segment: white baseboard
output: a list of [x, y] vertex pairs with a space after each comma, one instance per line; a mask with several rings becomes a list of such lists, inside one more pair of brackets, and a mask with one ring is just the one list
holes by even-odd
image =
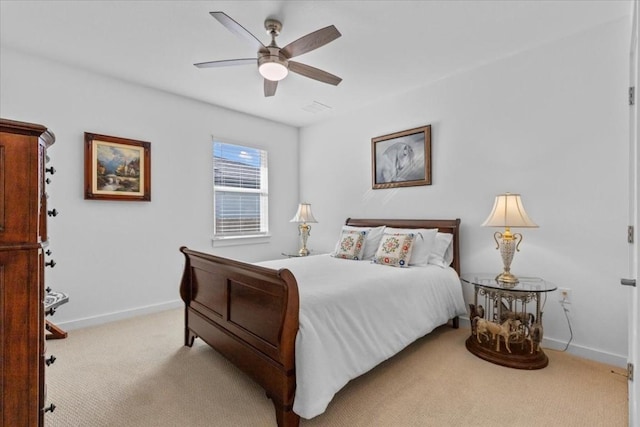
[[[627, 365], [627, 356], [615, 354], [596, 349], [591, 348], [578, 345], [571, 343], [566, 351], [566, 352], [573, 355], [598, 362], [607, 364], [626, 369]], [[566, 347], [566, 342], [550, 338], [543, 338], [542, 344], [543, 348], [552, 350], [561, 351]], [[468, 318], [464, 317], [460, 317], [460, 326], [470, 328], [470, 322]]]
[[173, 301], [152, 305], [145, 306], [122, 311], [109, 313], [73, 320], [57, 323], [56, 324], [66, 331], [71, 330], [94, 326], [142, 315], [154, 313], [172, 309], [184, 307], [184, 302], [178, 299]]
[[[627, 355], [619, 355], [592, 348], [576, 345], [571, 343], [566, 351], [566, 352], [576, 356], [626, 369], [627, 365]], [[543, 338], [543, 348], [559, 351], [563, 351], [566, 346], [566, 342], [550, 338]]]

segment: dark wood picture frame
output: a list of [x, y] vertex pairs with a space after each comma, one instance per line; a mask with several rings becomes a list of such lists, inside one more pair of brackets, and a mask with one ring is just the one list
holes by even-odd
[[431, 185], [431, 125], [420, 127], [373, 138], [371, 142], [372, 152], [372, 189], [378, 189], [413, 186]]
[[151, 201], [151, 150], [149, 142], [96, 134], [85, 132], [85, 190], [84, 199], [89, 200], [147, 201]]

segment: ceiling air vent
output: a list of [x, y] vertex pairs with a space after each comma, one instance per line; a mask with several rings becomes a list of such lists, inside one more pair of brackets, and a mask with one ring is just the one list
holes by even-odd
[[304, 107], [302, 107], [303, 110], [314, 114], [329, 110], [333, 107], [329, 106], [316, 101], [313, 101], [312, 103]]

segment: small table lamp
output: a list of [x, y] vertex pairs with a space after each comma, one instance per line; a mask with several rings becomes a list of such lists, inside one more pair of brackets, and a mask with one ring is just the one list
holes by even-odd
[[307, 240], [310, 233], [311, 226], [307, 223], [317, 223], [317, 220], [313, 216], [311, 209], [311, 204], [307, 203], [300, 203], [296, 215], [289, 221], [299, 223], [298, 227], [301, 238], [302, 247], [299, 251], [299, 256], [307, 256], [309, 252], [306, 246]]
[[515, 251], [519, 251], [519, 246], [522, 240], [522, 235], [519, 233], [511, 233], [510, 228], [513, 227], [536, 228], [538, 227], [528, 216], [525, 211], [519, 194], [504, 193], [496, 196], [492, 212], [481, 226], [501, 227], [505, 227], [504, 233], [498, 232], [494, 233], [494, 237], [501, 254], [504, 266], [504, 271], [495, 278], [498, 282], [509, 285], [514, 285], [518, 283], [518, 278], [510, 272], [510, 267]]

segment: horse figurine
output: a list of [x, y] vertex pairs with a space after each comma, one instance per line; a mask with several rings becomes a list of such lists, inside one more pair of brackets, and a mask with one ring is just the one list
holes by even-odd
[[500, 321], [503, 322], [508, 319], [519, 320], [523, 324], [527, 325], [531, 325], [535, 322], [535, 317], [532, 313], [526, 312], [517, 312], [506, 310], [508, 311], [503, 311], [500, 317]]
[[541, 343], [543, 335], [543, 327], [541, 322], [542, 312], [538, 321], [538, 322], [533, 323], [529, 329], [529, 334], [526, 339], [530, 342], [530, 353], [532, 354], [540, 350]]
[[478, 305], [477, 307], [473, 304], [469, 304], [470, 309], [470, 313], [469, 318], [471, 320], [472, 334], [473, 336], [476, 332], [476, 328], [477, 320], [480, 318], [484, 318], [484, 313], [485, 313], [484, 309], [482, 305]]
[[479, 343], [480, 341], [480, 335], [483, 335], [489, 339], [488, 333], [492, 334], [492, 339], [496, 341], [496, 351], [500, 352], [500, 341], [499, 337], [502, 336], [505, 342], [505, 347], [510, 354], [511, 352], [509, 345], [510, 338], [514, 331], [516, 331], [520, 325], [520, 321], [518, 320], [507, 319], [501, 324], [495, 323], [485, 319], [478, 318], [476, 325], [476, 337]]

